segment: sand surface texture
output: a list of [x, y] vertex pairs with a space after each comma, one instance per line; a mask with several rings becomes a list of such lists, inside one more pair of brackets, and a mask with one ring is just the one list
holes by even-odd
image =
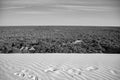
[[104, 54], [88, 54], [84, 55], [80, 54], [59, 54], [1, 54], [0, 57], [0, 80], [120, 80], [120, 55], [116, 54], [108, 54], [110, 55]]

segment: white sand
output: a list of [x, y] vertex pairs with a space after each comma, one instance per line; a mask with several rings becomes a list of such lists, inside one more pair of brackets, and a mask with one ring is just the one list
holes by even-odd
[[0, 80], [120, 80], [120, 55], [118, 54], [0, 54]]

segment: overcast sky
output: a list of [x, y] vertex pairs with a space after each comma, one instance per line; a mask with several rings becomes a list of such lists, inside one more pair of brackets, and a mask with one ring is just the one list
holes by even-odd
[[120, 0], [0, 0], [0, 25], [100, 25], [111, 25], [109, 26], [116, 25], [120, 25]]

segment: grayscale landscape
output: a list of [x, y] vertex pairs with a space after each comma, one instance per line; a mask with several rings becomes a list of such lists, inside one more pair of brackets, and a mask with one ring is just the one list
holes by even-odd
[[0, 80], [120, 80], [120, 0], [0, 0]]

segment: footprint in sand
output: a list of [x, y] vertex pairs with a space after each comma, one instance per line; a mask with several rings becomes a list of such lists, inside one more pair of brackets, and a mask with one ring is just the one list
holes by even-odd
[[119, 76], [120, 75], [120, 71], [114, 70], [110, 70], [110, 73], [114, 75]]
[[16, 72], [13, 74], [19, 76], [19, 74], [20, 73]]
[[28, 79], [33, 80], [40, 80], [42, 79], [38, 79], [38, 77], [34, 75], [28, 75], [28, 77], [27, 75]]
[[94, 66], [89, 66], [91, 67], [87, 67], [86, 70], [89, 71], [94, 71], [98, 70], [98, 67]]
[[16, 72], [13, 74], [22, 78], [26, 77], [25, 76], [25, 73], [20, 72]]
[[24, 70], [22, 70], [19, 72], [15, 72], [14, 75], [19, 76], [21, 78], [25, 78], [31, 80], [41, 80], [43, 79], [39, 79], [38, 76], [34, 75], [33, 71], [31, 75], [31, 72], [28, 70], [22, 69]]
[[44, 72], [53, 72], [58, 70], [56, 67], [52, 66], [48, 67], [50, 68], [44, 70]]
[[67, 71], [69, 74], [76, 75], [81, 75], [81, 70], [76, 68], [70, 68], [72, 69], [68, 69]]

